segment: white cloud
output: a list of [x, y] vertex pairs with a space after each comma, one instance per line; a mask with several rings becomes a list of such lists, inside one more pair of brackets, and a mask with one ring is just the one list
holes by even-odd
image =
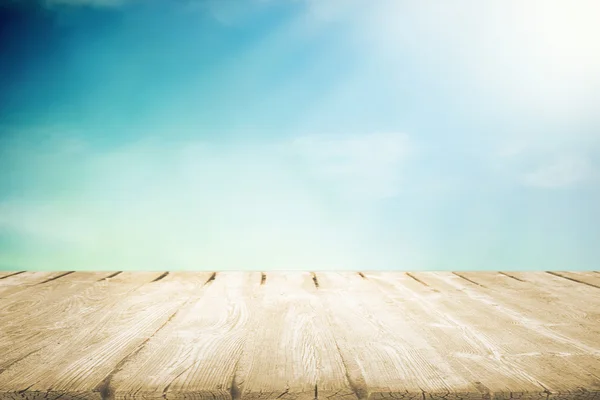
[[399, 133], [374, 133], [365, 135], [305, 136], [297, 138], [292, 144], [304, 159], [315, 175], [331, 180], [332, 184], [340, 184], [345, 190], [349, 190], [353, 194], [357, 194], [383, 198], [396, 196], [400, 192], [403, 165], [409, 155], [413, 154], [414, 148], [407, 134]]
[[530, 186], [545, 188], [558, 188], [565, 187], [581, 183], [590, 180], [594, 175], [594, 169], [589, 160], [584, 157], [578, 156], [563, 156], [550, 163], [541, 166], [523, 176], [523, 183]]
[[506, 137], [494, 138], [492, 145], [493, 149], [493, 156], [506, 162], [512, 159], [517, 158], [531, 151], [537, 141], [538, 143], [540, 139], [522, 134], [516, 137]]
[[593, 161], [600, 152], [600, 137], [590, 132], [573, 130], [569, 131], [549, 127], [547, 132], [541, 129], [533, 132], [507, 132], [506, 135], [491, 138], [488, 150], [484, 151], [483, 160], [494, 169], [498, 177], [502, 176], [512, 183], [520, 183], [527, 186], [543, 188], [558, 188], [590, 183], [594, 181], [597, 167]]
[[[22, 249], [32, 256], [3, 254], [0, 261], [36, 268], [229, 268], [233, 269], [248, 268], [355, 268], [368, 259], [370, 253], [383, 253], [382, 244], [367, 241], [372, 209], [362, 204], [339, 204], [332, 208], [323, 185], [315, 184], [306, 167], [326, 164], [331, 167], [326, 176], [363, 184], [369, 179], [383, 179], [386, 185], [395, 182], [392, 175], [382, 177], [387, 167], [396, 168], [406, 150], [403, 136], [394, 134], [332, 139], [306, 138], [292, 145], [288, 142], [220, 145], [203, 142], [192, 142], [149, 140], [106, 152], [93, 152], [89, 149], [79, 156], [71, 156], [73, 151], [80, 151], [81, 145], [76, 141], [51, 141], [32, 152], [22, 147], [18, 159], [28, 160], [21, 165], [19, 179], [26, 187], [37, 187], [41, 178], [46, 181], [44, 189], [37, 188], [33, 198], [27, 191], [18, 197], [0, 202], [0, 229], [18, 239]], [[299, 168], [289, 157], [303, 141], [314, 162]], [[46, 155], [62, 147], [68, 152], [52, 158]], [[363, 166], [368, 172], [355, 181]], [[368, 247], [359, 251], [359, 242]], [[79, 171], [74, 178], [69, 171]]]

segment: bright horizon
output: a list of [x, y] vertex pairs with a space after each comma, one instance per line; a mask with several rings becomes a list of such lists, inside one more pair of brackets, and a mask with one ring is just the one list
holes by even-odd
[[600, 3], [594, 0], [565, 1], [469, 0], [445, 1], [271, 0], [222, 1], [212, 0], [0, 0], [0, 270], [293, 270], [598, 270], [600, 257], [600, 40]]

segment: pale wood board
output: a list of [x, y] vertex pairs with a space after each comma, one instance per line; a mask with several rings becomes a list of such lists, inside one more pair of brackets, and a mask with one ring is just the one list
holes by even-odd
[[[527, 280], [516, 280], [513, 276], [500, 273], [460, 272], [455, 275], [461, 279], [451, 278], [452, 285], [458, 290], [475, 295], [498, 306], [508, 307], [514, 315], [519, 314], [524, 318], [539, 321], [546, 329], [580, 341], [590, 347], [596, 347], [600, 348], [600, 344], [596, 337], [600, 337], [600, 307], [594, 308], [594, 304], [600, 303], [600, 289], [578, 286], [564, 290], [558, 287], [553, 291], [549, 291]], [[532, 279], [531, 274], [523, 274], [524, 278]]]
[[[594, 386], [598, 380], [594, 377], [585, 377], [586, 371], [567, 359], [572, 355], [598, 355], [598, 343], [594, 336], [583, 342], [581, 335], [577, 337], [570, 337], [550, 329], [536, 316], [526, 316], [508, 305], [499, 302], [488, 294], [474, 292], [483, 288], [474, 284], [477, 289], [469, 289], [462, 283], [467, 280], [451, 273], [414, 273], [414, 276], [445, 294], [442, 298], [452, 298], [453, 306], [444, 309], [445, 313], [463, 321], [466, 325], [480, 333], [482, 338], [494, 344], [499, 361], [528, 375], [550, 392], [552, 397], [561, 397], [569, 385], [565, 385], [565, 379], [557, 380], [556, 371], [566, 376], [580, 376], [580, 382], [587, 387]], [[549, 369], [556, 374], [544, 373], [539, 364], [539, 353], [550, 359], [560, 368]], [[524, 294], [519, 297], [522, 303], [533, 301]], [[489, 318], [489, 309], [494, 309], [493, 318]]]
[[248, 399], [275, 398], [283, 400], [312, 400], [319, 396], [323, 398], [331, 396], [345, 397], [349, 400], [355, 397], [347, 381], [343, 362], [337, 349], [333, 333], [327, 322], [327, 318], [317, 298], [311, 274], [294, 272], [272, 272], [265, 275], [265, 280], [258, 294], [253, 311], [253, 320], [235, 376], [235, 381], [241, 397]]
[[[565, 335], [552, 329], [558, 321], [554, 318], [549, 322], [544, 321], [539, 312], [534, 315], [522, 312], [523, 305], [533, 304], [533, 308], [538, 306], [535, 293], [521, 291], [517, 300], [521, 306], [517, 307], [512, 301], [502, 297], [497, 294], [470, 282], [452, 273], [417, 272], [413, 275], [431, 286], [443, 292], [442, 299], [452, 299], [453, 306], [451, 312], [456, 315], [460, 315], [473, 322], [468, 325], [481, 324], [483, 329], [487, 329], [495, 335], [504, 335], [502, 342], [510, 344], [510, 349], [506, 349], [502, 354], [521, 354], [530, 353], [540, 349], [553, 354], [600, 354], [600, 343], [583, 330], [577, 330], [578, 336]], [[486, 318], [489, 314], [490, 309], [494, 310], [494, 319]], [[509, 341], [508, 334], [515, 339]]]
[[81, 320], [72, 328], [67, 328], [65, 334], [57, 337], [55, 342], [26, 357], [0, 373], [0, 388], [12, 389], [13, 393], [21, 392], [28, 398], [49, 398], [62, 397], [66, 394], [88, 398], [99, 399], [106, 395], [103, 384], [120, 365], [125, 360], [169, 321], [183, 304], [191, 298], [208, 279], [211, 273], [172, 273], [159, 281], [147, 283], [131, 292], [115, 305], [98, 308], [97, 304], [93, 307], [99, 310]]
[[49, 279], [53, 279], [62, 275], [66, 272], [25, 271], [23, 272], [14, 272], [3, 276], [0, 280], [0, 300], [5, 298], [15, 293], [20, 292], [28, 288], [41, 284]]
[[[563, 272], [541, 272], [537, 273], [529, 272], [516, 272], [512, 271], [505, 273], [533, 285], [541, 291], [548, 294], [556, 296], [561, 299], [565, 300], [569, 299], [568, 303], [574, 308], [584, 307], [582, 309], [594, 313], [598, 313], [598, 307], [595, 307], [595, 302], [600, 296], [600, 289], [573, 281], [555, 274], [567, 275]], [[569, 297], [565, 297], [568, 293]]]
[[0, 400], [84, 400], [190, 399], [195, 400], [353, 400], [414, 399], [466, 400], [471, 399], [600, 400], [600, 273], [566, 271], [554, 272], [290, 272], [14, 272], [0, 272]]
[[595, 272], [587, 271], [588, 272], [578, 271], [562, 271], [550, 272], [546, 272], [555, 276], [562, 277], [573, 282], [582, 284], [599, 289], [600, 289], [600, 274]]
[[123, 296], [160, 275], [159, 273], [126, 272], [109, 279], [102, 279], [106, 273], [82, 273], [86, 276], [76, 276], [77, 285], [65, 287], [55, 282], [56, 287], [63, 287], [64, 290], [41, 290], [36, 294], [22, 292], [16, 293], [1, 303], [0, 314], [0, 371], [4, 370], [14, 363], [62, 340], [70, 334], [84, 333], [90, 321], [98, 317], [98, 313], [111, 310]]
[[[403, 317], [412, 323], [416, 331], [440, 354], [456, 376], [460, 376], [468, 385], [454, 386], [451, 394], [458, 398], [462, 398], [467, 394], [493, 393], [500, 398], [510, 398], [512, 393], [521, 393], [522, 398], [545, 398], [545, 389], [527, 372], [505, 362], [502, 356], [508, 344], [518, 342], [512, 335], [506, 334], [501, 338], [494, 337], [493, 331], [486, 329], [485, 324], [497, 316], [480, 315], [473, 308], [476, 304], [465, 305], [457, 302], [457, 298], [425, 284], [413, 275], [380, 273], [382, 274], [364, 274], [369, 281], [381, 288], [394, 303], [401, 308]], [[462, 308], [458, 313], [454, 312], [456, 308]], [[437, 393], [440, 397], [444, 397], [443, 393]]]
[[422, 332], [407, 321], [403, 310], [391, 299], [386, 299], [371, 282], [365, 280], [356, 274], [316, 273], [319, 286], [318, 291], [327, 310], [332, 328], [348, 372], [349, 379], [359, 398], [370, 398], [375, 399], [400, 397], [414, 399], [420, 399], [424, 393], [445, 397], [454, 395], [463, 399], [471, 391], [478, 392], [476, 388], [460, 374], [456, 374], [445, 358], [430, 343], [423, 339]]
[[234, 373], [243, 348], [244, 341], [250, 332], [249, 323], [256, 293], [260, 285], [260, 273], [234, 273], [221, 272], [210, 283], [198, 289], [192, 300], [159, 332], [152, 336], [140, 351], [127, 360], [106, 384], [110, 386], [110, 390], [116, 399], [141, 398], [164, 398], [229, 399]]

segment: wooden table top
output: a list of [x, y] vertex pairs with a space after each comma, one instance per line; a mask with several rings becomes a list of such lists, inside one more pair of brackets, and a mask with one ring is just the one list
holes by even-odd
[[480, 399], [600, 399], [600, 273], [594, 272], [191, 272], [104, 272], [0, 272], [0, 399], [79, 399], [300, 400], [371, 399], [375, 400]]

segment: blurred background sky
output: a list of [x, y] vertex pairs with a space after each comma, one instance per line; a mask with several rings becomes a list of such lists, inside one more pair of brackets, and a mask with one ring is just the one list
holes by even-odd
[[600, 2], [596, 0], [433, 0], [415, 1], [393, 0], [0, 0], [0, 268], [4, 270], [257, 269], [539, 270], [600, 269]]

